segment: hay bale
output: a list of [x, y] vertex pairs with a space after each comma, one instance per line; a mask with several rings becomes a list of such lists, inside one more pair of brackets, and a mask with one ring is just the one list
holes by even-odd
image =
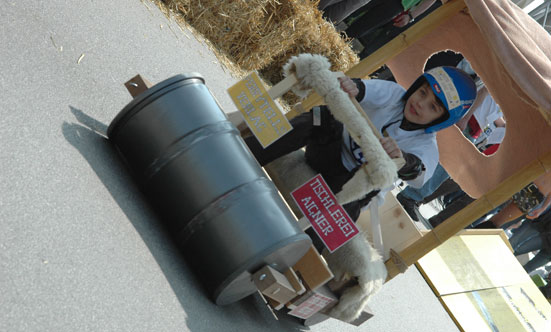
[[280, 53], [274, 57], [270, 64], [259, 69], [262, 75], [272, 82], [276, 82], [282, 79], [281, 67], [288, 61], [290, 57], [302, 53], [320, 54], [328, 58], [331, 64], [331, 70], [336, 71], [346, 71], [354, 65], [358, 63], [359, 59], [345, 39], [335, 30], [333, 24], [322, 18], [321, 13], [310, 1], [297, 1], [294, 5], [296, 9], [294, 19], [296, 23], [295, 28], [295, 41], [286, 51]]
[[317, 8], [318, 0], [225, 0], [164, 0], [165, 4], [174, 11], [183, 16], [187, 23], [204, 36], [221, 52], [225, 53], [233, 62], [246, 71], [258, 70], [269, 82], [275, 83], [282, 79], [281, 68], [291, 56], [306, 52], [325, 55], [332, 64], [332, 70], [345, 71], [360, 60], [347, 43], [335, 29], [333, 25], [322, 18], [321, 13]]

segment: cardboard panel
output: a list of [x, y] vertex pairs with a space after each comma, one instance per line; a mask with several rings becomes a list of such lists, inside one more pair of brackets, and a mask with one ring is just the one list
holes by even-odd
[[292, 299], [298, 295], [291, 284], [283, 274], [274, 269], [269, 266], [265, 266], [254, 274], [252, 277], [253, 281], [260, 292], [266, 296], [280, 303], [284, 303]]
[[551, 306], [519, 263], [504, 239], [502, 232], [495, 231], [479, 232], [464, 231], [462, 235], [454, 236], [421, 259], [417, 265], [431, 287], [439, 297], [446, 310], [462, 331], [551, 331]]
[[328, 310], [337, 304], [338, 300], [336, 296], [325, 286], [316, 288], [316, 290], [310, 290], [286, 306], [292, 310], [287, 313], [290, 315], [304, 319], [310, 318], [318, 312]]
[[466, 331], [551, 331], [551, 306], [532, 282], [524, 284], [504, 287], [443, 296], [442, 301], [452, 317], [461, 328]]
[[462, 292], [521, 284], [530, 281], [530, 278], [499, 235], [460, 235], [451, 238], [443, 244], [420, 259], [417, 264], [423, 274], [438, 296]]

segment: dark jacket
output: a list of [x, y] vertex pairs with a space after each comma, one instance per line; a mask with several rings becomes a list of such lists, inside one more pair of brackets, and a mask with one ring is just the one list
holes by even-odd
[[542, 245], [542, 249], [551, 254], [551, 209], [549, 209], [533, 221], [535, 227], [540, 233], [541, 238], [543, 243]]

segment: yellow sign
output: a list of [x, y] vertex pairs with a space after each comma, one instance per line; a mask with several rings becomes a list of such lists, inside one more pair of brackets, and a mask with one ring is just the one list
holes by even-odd
[[292, 127], [283, 113], [269, 95], [264, 86], [257, 73], [252, 73], [244, 79], [239, 82], [228, 89], [228, 91], [234, 103], [242, 114], [248, 126], [264, 148], [268, 146], [284, 135], [292, 129]]

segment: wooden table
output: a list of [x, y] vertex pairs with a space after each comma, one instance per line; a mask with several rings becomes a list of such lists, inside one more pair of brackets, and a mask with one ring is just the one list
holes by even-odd
[[509, 331], [513, 332], [526, 331], [551, 331], [551, 306], [514, 256], [503, 230], [468, 230], [460, 233], [426, 255], [416, 263], [419, 269], [454, 321], [461, 330], [478, 332], [487, 331]]

